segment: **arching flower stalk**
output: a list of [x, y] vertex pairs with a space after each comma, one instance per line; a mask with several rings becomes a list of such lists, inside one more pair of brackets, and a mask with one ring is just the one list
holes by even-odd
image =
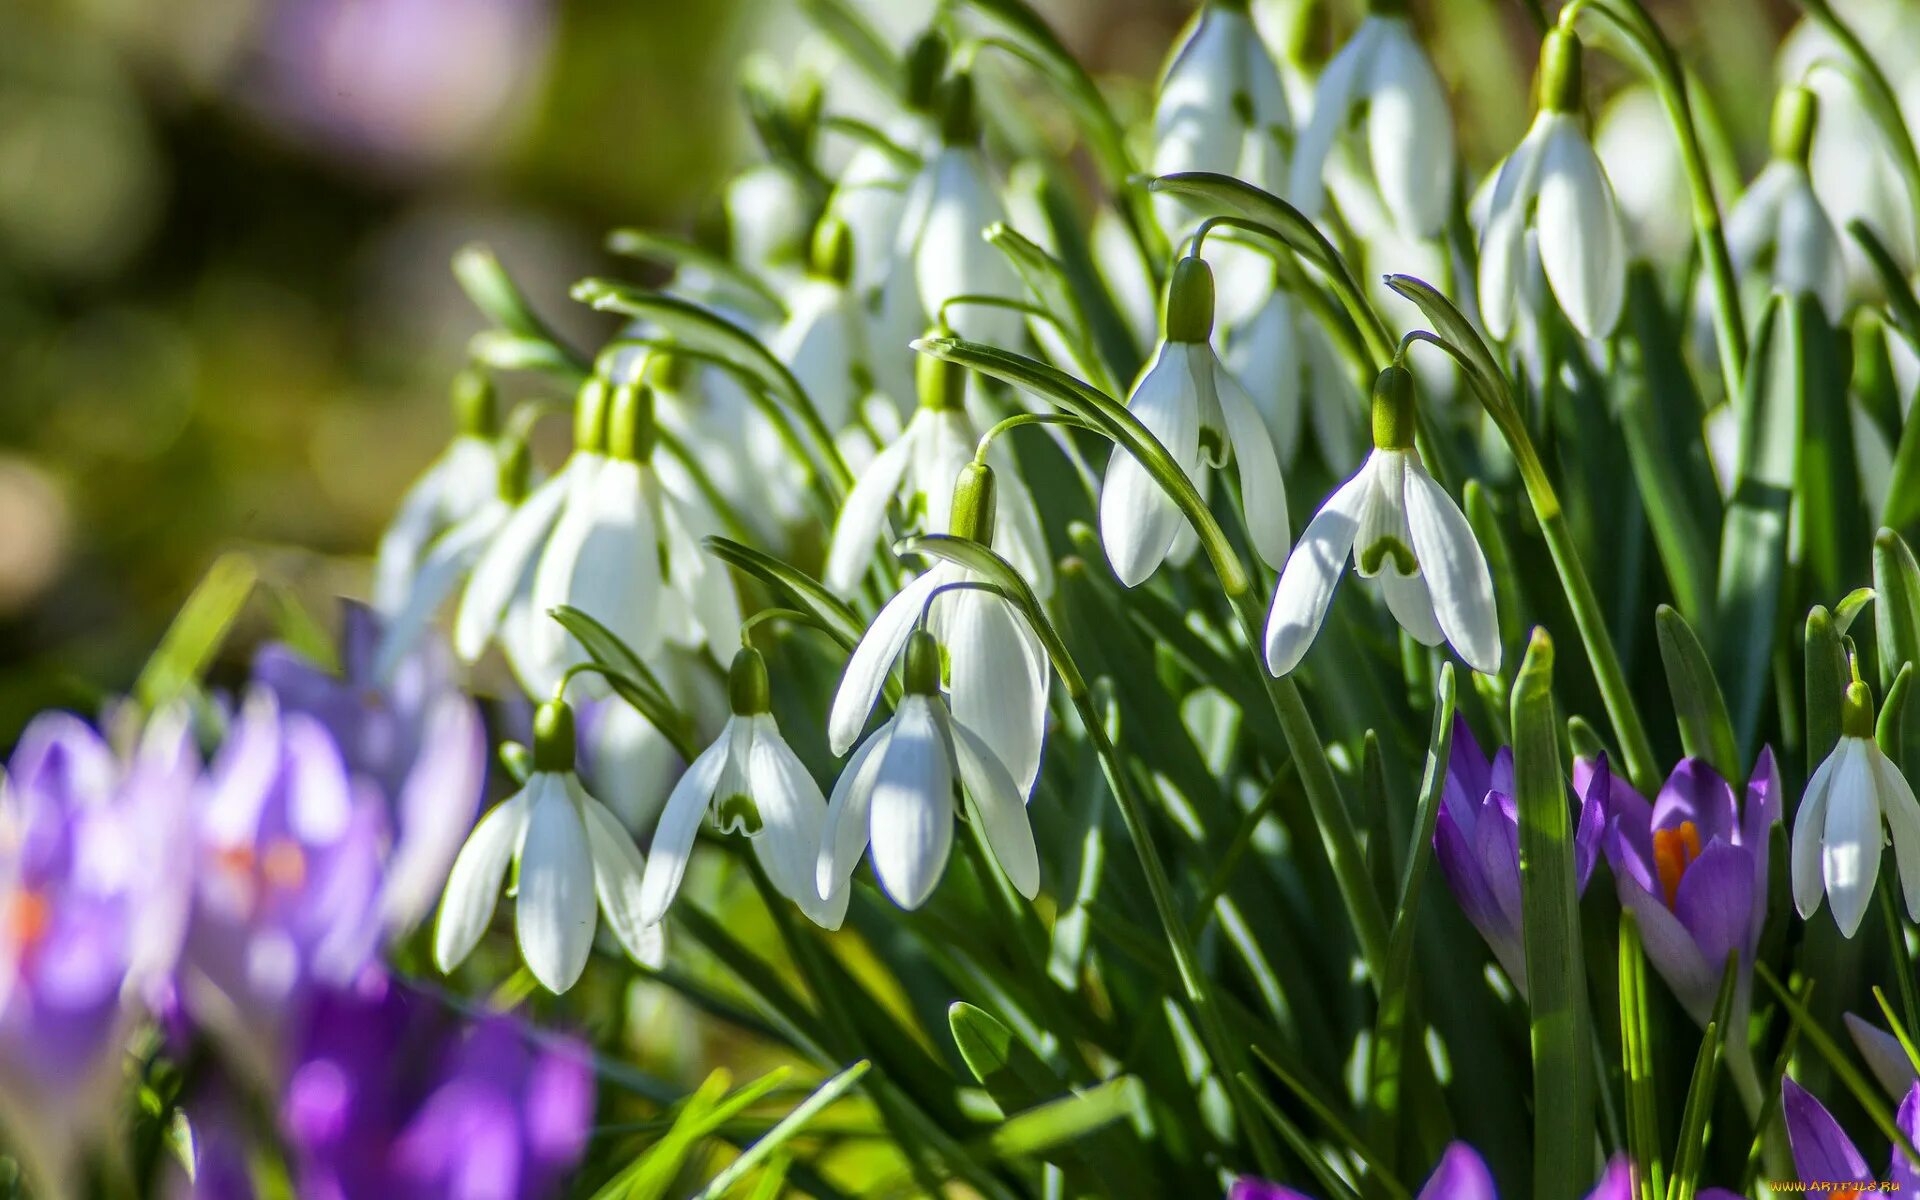
[[640, 895], [640, 919], [649, 926], [663, 919], [682, 881], [697, 833], [703, 821], [724, 835], [744, 835], [774, 888], [800, 906], [810, 919], [830, 930], [840, 927], [850, 895], [845, 887], [824, 896], [815, 884], [827, 800], [786, 742], [770, 711], [770, 691], [764, 659], [757, 650], [745, 646], [735, 655], [730, 674], [731, 717], [708, 748], [695, 758], [670, 795], [650, 849]]
[[572, 709], [562, 700], [542, 704], [534, 721], [533, 770], [524, 787], [481, 819], [454, 863], [435, 929], [434, 956], [439, 969], [449, 973], [469, 955], [487, 930], [510, 864], [517, 880], [516, 921], [520, 951], [529, 970], [546, 989], [559, 994], [571, 988], [585, 968], [596, 929], [595, 903], [624, 950], [640, 963], [659, 965], [664, 949], [659, 926], [642, 920], [640, 900], [645, 864], [640, 852], [617, 818], [582, 787], [574, 772], [575, 734]]
[[1328, 499], [1307, 527], [1281, 573], [1268, 617], [1264, 647], [1269, 671], [1284, 676], [1298, 665], [1317, 635], [1349, 558], [1362, 578], [1377, 578], [1388, 607], [1407, 634], [1425, 646], [1448, 643], [1475, 671], [1497, 673], [1503, 655], [1490, 574], [1485, 555], [1458, 505], [1425, 470], [1414, 444], [1415, 415], [1412, 378], [1404, 367], [1388, 366], [1376, 379], [1373, 394], [1374, 449], [1360, 470]]

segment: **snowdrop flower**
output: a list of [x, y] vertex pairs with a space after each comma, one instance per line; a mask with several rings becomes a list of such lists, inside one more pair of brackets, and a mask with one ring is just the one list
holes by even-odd
[[[829, 717], [829, 743], [834, 754], [843, 755], [855, 745], [880, 695], [886, 676], [922, 618], [938, 645], [945, 647], [951, 710], [957, 720], [975, 733], [995, 753], [1024, 796], [1030, 794], [1041, 766], [1051, 666], [1035, 634], [1011, 603], [997, 593], [972, 586], [980, 577], [954, 563], [942, 561], [901, 589], [877, 615], [848, 660]], [[996, 473], [982, 462], [968, 463], [955, 487], [950, 524], [953, 535], [988, 545], [994, 538]]]
[[[1255, 549], [1270, 566], [1285, 561], [1290, 534], [1284, 486], [1270, 434], [1251, 398], [1220, 362], [1210, 345], [1214, 308], [1212, 271], [1200, 257], [1188, 256], [1178, 261], [1168, 292], [1164, 341], [1127, 400], [1128, 409], [1158, 439], [1182, 470], [1199, 483], [1201, 465], [1220, 468], [1231, 458], [1238, 464], [1246, 524]], [[1100, 534], [1114, 571], [1124, 585], [1133, 588], [1150, 577], [1166, 557], [1185, 526], [1181, 512], [1151, 472], [1123, 447], [1115, 446], [1100, 495]]]
[[1414, 445], [1415, 417], [1411, 375], [1402, 367], [1388, 366], [1376, 380], [1373, 397], [1374, 449], [1360, 470], [1328, 499], [1303, 532], [1278, 581], [1266, 629], [1266, 657], [1269, 670], [1278, 677], [1294, 670], [1317, 635], [1349, 555], [1362, 578], [1378, 577], [1389, 609], [1409, 635], [1426, 646], [1448, 642], [1473, 669], [1490, 675], [1499, 669], [1502, 653], [1490, 575], [1485, 556], [1459, 507], [1427, 472]]
[[[974, 454], [978, 437], [965, 409], [966, 370], [927, 355], [918, 362], [920, 400], [918, 409], [902, 433], [861, 471], [843, 505], [834, 529], [823, 577], [828, 587], [844, 596], [856, 588], [886, 527], [889, 503], [898, 500], [908, 526], [924, 532], [947, 533], [956, 478]], [[1052, 594], [1052, 561], [1034, 503], [1010, 456], [996, 446], [992, 456], [1004, 478], [1005, 520], [992, 546], [1014, 565], [1043, 597]]]
[[846, 889], [851, 873], [870, 842], [875, 872], [888, 895], [903, 908], [915, 909], [927, 899], [941, 876], [952, 845], [956, 809], [954, 787], [959, 783], [992, 853], [1016, 889], [1030, 900], [1039, 890], [1039, 863], [1022, 793], [997, 756], [976, 733], [952, 715], [940, 695], [940, 650], [931, 635], [920, 629], [907, 640], [903, 670], [904, 694], [892, 717], [860, 746], [848, 763], [829, 801], [816, 883], [822, 896], [833, 896]]
[[[854, 417], [856, 403], [870, 390], [871, 378], [866, 367], [864, 317], [857, 297], [849, 286], [854, 250], [848, 226], [834, 219], [823, 220], [816, 235], [810, 273], [787, 293], [788, 319], [769, 339], [767, 348], [787, 366], [819, 409], [829, 429], [839, 431]], [[904, 344], [898, 348], [903, 357], [907, 352]]]
[[649, 854], [640, 897], [640, 917], [647, 925], [661, 920], [680, 886], [703, 817], [720, 833], [746, 836], [774, 888], [800, 906], [810, 919], [831, 930], [840, 927], [850, 895], [845, 887], [824, 897], [815, 884], [826, 802], [817, 784], [786, 743], [770, 711], [769, 687], [764, 658], [749, 646], [737, 652], [730, 674], [731, 716], [716, 739], [694, 761], [670, 794]]
[[920, 302], [919, 327], [943, 319], [965, 338], [997, 345], [1014, 345], [1022, 329], [1023, 315], [1012, 309], [978, 304], [957, 304], [943, 311], [944, 303], [957, 295], [1024, 298], [1026, 289], [1005, 256], [982, 243], [983, 229], [1006, 220], [1006, 213], [979, 146], [980, 135], [970, 77], [960, 73], [949, 80], [944, 90], [940, 149], [920, 171], [909, 193], [894, 250], [895, 274], [886, 287], [897, 295], [910, 283]]
[[636, 961], [657, 966], [663, 950], [659, 927], [640, 919], [640, 898], [644, 867], [642, 856], [616, 816], [582, 788], [574, 772], [575, 735], [572, 711], [562, 700], [544, 703], [534, 717], [533, 771], [523, 788], [480, 820], [454, 863], [435, 929], [434, 958], [442, 972], [450, 972], [472, 952], [489, 925], [509, 864], [517, 867], [516, 923], [521, 954], [536, 980], [555, 994], [567, 991], [583, 972], [596, 930], [595, 901], [621, 945]]
[[[555, 607], [571, 606], [598, 620], [638, 655], [649, 656], [669, 641], [686, 647], [724, 643], [740, 622], [737, 597], [722, 565], [701, 553], [698, 542], [705, 517], [665, 486], [651, 464], [655, 435], [651, 387], [643, 382], [615, 385], [608, 405], [605, 460], [575, 480], [532, 577], [533, 644], [542, 664], [562, 670], [589, 660], [585, 650], [559, 623], [545, 618]], [[548, 691], [560, 677], [536, 680]]]
[[519, 500], [474, 563], [455, 616], [453, 645], [457, 656], [468, 664], [476, 661], [497, 639], [524, 688], [539, 695], [564, 669], [543, 652], [546, 639], [535, 640], [535, 612], [532, 599], [534, 579], [541, 553], [573, 492], [589, 493], [593, 476], [605, 459], [606, 413], [610, 389], [606, 380], [596, 375], [580, 387], [575, 404], [574, 449], [561, 469]]
[[1790, 294], [1810, 294], [1818, 297], [1830, 321], [1837, 323], [1844, 314], [1847, 295], [1846, 267], [1841, 239], [1815, 191], [1808, 170], [1809, 152], [1818, 112], [1816, 94], [1804, 88], [1783, 90], [1774, 110], [1772, 158], [1731, 210], [1726, 225], [1726, 238], [1735, 271], [1743, 281], [1759, 269], [1769, 270], [1773, 289]]
[[1856, 679], [1848, 688], [1842, 704], [1842, 737], [1810, 778], [1796, 817], [1791, 846], [1791, 871], [1795, 904], [1803, 920], [1818, 911], [1824, 895], [1831, 898], [1835, 920], [1844, 936], [1854, 936], [1870, 903], [1879, 870], [1883, 843], [1882, 820], [1890, 833], [1908, 913], [1920, 918], [1920, 804], [1899, 769], [1875, 743], [1873, 701], [1866, 685]]
[[1552, 292], [1573, 327], [1585, 338], [1605, 337], [1617, 323], [1624, 299], [1626, 268], [1623, 228], [1611, 185], [1580, 124], [1580, 44], [1570, 31], [1555, 28], [1542, 45], [1540, 75], [1541, 106], [1527, 135], [1502, 165], [1495, 180], [1482, 240], [1478, 280], [1479, 300], [1486, 327], [1495, 338], [1505, 339], [1514, 326], [1515, 302], [1526, 264], [1528, 231], [1537, 231], [1540, 260]]
[[1595, 124], [1594, 149], [1614, 187], [1624, 226], [1635, 254], [1657, 265], [1670, 268], [1683, 266], [1693, 249], [1693, 230], [1690, 222], [1674, 220], [1674, 214], [1690, 211], [1690, 197], [1685, 169], [1659, 98], [1650, 86], [1636, 85], [1624, 89], [1609, 99]]
[[1454, 136], [1445, 87], [1415, 37], [1404, 0], [1372, 0], [1369, 14], [1353, 37], [1329, 63], [1318, 81], [1309, 118], [1297, 145], [1290, 178], [1290, 194], [1303, 212], [1316, 217], [1324, 202], [1323, 175], [1338, 140], [1357, 121], [1365, 122], [1367, 154], [1374, 186], [1399, 229], [1409, 237], [1432, 238], [1440, 234], [1449, 210], [1453, 182]]
[[378, 546], [372, 598], [377, 611], [389, 617], [403, 610], [430, 544], [495, 499], [497, 466], [492, 440], [498, 433], [496, 401], [491, 382], [477, 368], [469, 368], [456, 375], [452, 389], [457, 432], [451, 443], [404, 495]]
[[1299, 451], [1304, 424], [1310, 424], [1315, 440], [1327, 462], [1343, 462], [1359, 450], [1361, 433], [1346, 372], [1324, 329], [1284, 290], [1274, 286], [1264, 304], [1249, 321], [1226, 331], [1220, 360], [1253, 401], [1267, 427], [1277, 458], [1284, 468], [1293, 464]]
[[[1280, 76], [1249, 15], [1246, 0], [1211, 0], [1201, 7], [1160, 82], [1153, 118], [1152, 171], [1157, 175], [1206, 171], [1239, 178], [1273, 194], [1286, 189], [1286, 147], [1292, 136], [1292, 122]], [[1224, 323], [1234, 324], [1253, 315], [1272, 288], [1272, 264], [1262, 250], [1217, 239], [1212, 250], [1220, 273]], [[1152, 198], [1156, 219], [1170, 241], [1180, 241], [1206, 214], [1180, 198], [1162, 194]]]

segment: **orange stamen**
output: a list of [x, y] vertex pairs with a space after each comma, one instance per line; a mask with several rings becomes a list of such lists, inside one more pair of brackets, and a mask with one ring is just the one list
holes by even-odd
[[23, 950], [30, 949], [44, 937], [50, 927], [52, 918], [51, 904], [38, 892], [22, 890], [14, 894], [4, 910], [7, 939], [13, 945]]
[[255, 856], [250, 846], [237, 844], [219, 847], [214, 853], [214, 860], [221, 869], [231, 874], [252, 874], [255, 864]]
[[300, 846], [290, 839], [277, 839], [269, 845], [261, 866], [261, 874], [268, 883], [276, 887], [289, 890], [299, 888], [305, 879], [305, 863], [304, 854]]
[[1676, 828], [1653, 831], [1653, 850], [1656, 869], [1662, 886], [1667, 907], [1673, 908], [1681, 878], [1685, 870], [1702, 853], [1696, 825], [1689, 821]]

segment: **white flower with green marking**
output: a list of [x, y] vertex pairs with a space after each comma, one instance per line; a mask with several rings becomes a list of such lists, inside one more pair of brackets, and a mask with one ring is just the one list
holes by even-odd
[[1804, 920], [1818, 912], [1824, 897], [1831, 900], [1834, 920], [1845, 937], [1855, 936], [1871, 902], [1885, 844], [1890, 833], [1908, 915], [1920, 920], [1920, 803], [1901, 771], [1876, 742], [1872, 696], [1858, 678], [1849, 685], [1842, 706], [1842, 737], [1811, 775], [1794, 820], [1791, 848], [1791, 879], [1796, 908]]

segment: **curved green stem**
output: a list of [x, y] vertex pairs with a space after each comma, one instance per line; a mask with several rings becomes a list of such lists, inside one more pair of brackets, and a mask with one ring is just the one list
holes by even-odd
[[1035, 425], [1054, 425], [1098, 431], [1095, 425], [1076, 416], [1066, 413], [1036, 413], [1020, 412], [1001, 420], [987, 430], [979, 439], [974, 458], [976, 463], [985, 463], [992, 441], [1003, 434], [1024, 426]]
[[1586, 10], [1604, 19], [1639, 55], [1639, 65], [1650, 81], [1672, 127], [1686, 177], [1696, 239], [1711, 290], [1718, 359], [1727, 397], [1740, 396], [1748, 349], [1738, 287], [1706, 158], [1693, 118], [1684, 69], [1675, 51], [1638, 0], [1623, 0], [1624, 12], [1601, 0], [1573, 0], [1560, 14], [1559, 25], [1570, 29], [1579, 13]]

